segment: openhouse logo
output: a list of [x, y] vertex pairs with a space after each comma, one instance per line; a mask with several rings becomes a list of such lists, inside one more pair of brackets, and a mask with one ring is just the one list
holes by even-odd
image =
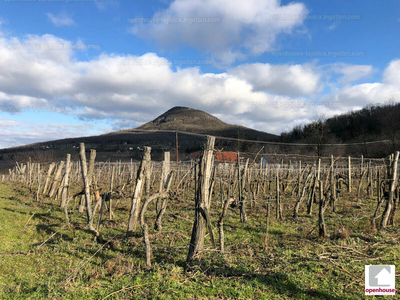
[[395, 295], [395, 265], [365, 265], [365, 295]]

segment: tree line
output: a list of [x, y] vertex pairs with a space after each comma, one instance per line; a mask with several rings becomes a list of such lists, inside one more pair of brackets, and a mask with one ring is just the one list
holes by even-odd
[[[307, 149], [319, 156], [326, 154], [345, 155], [352, 155], [361, 154], [367, 157], [384, 157], [397, 150], [399, 145], [400, 131], [400, 103], [395, 103], [392, 102], [381, 105], [369, 105], [360, 110], [353, 111], [343, 114], [328, 118], [321, 115], [315, 118], [313, 122], [305, 125], [299, 125], [295, 127], [290, 131], [282, 133], [280, 137], [282, 142], [293, 143], [302, 143], [315, 144]], [[344, 147], [335, 147], [323, 145], [332, 143], [336, 144], [355, 143], [359, 145]], [[386, 142], [378, 143], [369, 143], [378, 140], [386, 140]]]

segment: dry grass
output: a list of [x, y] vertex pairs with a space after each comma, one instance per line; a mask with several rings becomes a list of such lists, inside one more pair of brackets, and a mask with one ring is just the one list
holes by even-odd
[[[109, 243], [103, 245], [93, 241], [91, 234], [86, 230], [85, 216], [75, 212], [70, 216], [73, 226], [60, 230], [64, 225], [63, 212], [48, 198], [39, 203], [33, 201], [33, 194], [23, 187], [18, 188], [8, 184], [1, 184], [0, 189], [0, 298], [5, 299], [101, 299], [109, 295], [109, 299], [184, 299], [358, 299], [364, 297], [364, 264], [399, 264], [400, 238], [398, 225], [388, 227], [386, 231], [372, 232], [367, 230], [374, 208], [374, 200], [365, 198], [361, 209], [354, 207], [354, 200], [350, 197], [342, 197], [339, 201], [336, 214], [328, 207], [325, 218], [330, 238], [324, 239], [318, 238], [316, 209], [311, 217], [305, 214], [305, 207], [302, 207], [297, 222], [291, 217], [294, 199], [284, 194], [285, 213], [283, 221], [277, 221], [272, 213], [269, 221], [268, 248], [264, 249], [264, 238], [266, 234], [266, 205], [262, 198], [258, 199], [254, 209], [248, 208], [248, 223], [242, 224], [239, 220], [238, 208], [230, 209], [225, 224], [225, 239], [226, 253], [222, 254], [211, 247], [209, 236], [206, 236], [205, 251], [190, 264], [185, 264], [193, 221], [193, 195], [182, 195], [170, 200], [164, 219], [163, 232], [156, 232], [149, 226], [153, 253], [151, 270], [146, 270], [141, 232], [129, 239], [125, 239], [126, 223], [130, 199], [121, 199], [112, 222], [105, 220], [100, 229], [104, 237]], [[219, 217], [220, 204], [213, 201], [211, 218], [214, 227]], [[149, 207], [146, 218], [149, 225], [155, 222], [155, 205]], [[40, 247], [54, 232], [58, 232]], [[218, 190], [213, 199], [219, 199]], [[396, 215], [395, 224], [399, 223]], [[218, 237], [216, 228], [214, 234]]]

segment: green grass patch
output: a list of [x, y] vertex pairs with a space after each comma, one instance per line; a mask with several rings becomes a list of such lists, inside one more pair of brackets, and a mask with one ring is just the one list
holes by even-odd
[[[180, 196], [170, 200], [164, 219], [162, 232], [154, 232], [155, 210], [153, 202], [145, 217], [149, 225], [153, 253], [151, 270], [145, 270], [145, 257], [140, 227], [137, 235], [129, 239], [125, 238], [130, 199], [121, 199], [115, 206], [115, 218], [111, 221], [104, 217], [100, 230], [107, 243], [101, 244], [95, 241], [86, 227], [85, 215], [74, 210], [70, 216], [71, 224], [66, 227], [63, 213], [55, 202], [47, 198], [34, 201], [34, 193], [25, 188], [10, 183], [0, 184], [0, 299], [104, 299], [172, 299], [361, 299], [374, 299], [373, 296], [364, 297], [364, 264], [399, 264], [399, 228], [396, 224], [385, 231], [376, 233], [368, 231], [368, 224], [374, 208], [374, 200], [365, 198], [362, 208], [356, 208], [349, 200], [340, 199], [335, 213], [328, 207], [325, 218], [329, 233], [335, 231], [343, 224], [349, 231], [349, 238], [321, 240], [317, 236], [317, 205], [311, 217], [306, 215], [303, 206], [297, 221], [291, 218], [295, 198], [284, 197], [284, 221], [277, 221], [274, 217], [275, 210], [271, 208], [270, 227], [268, 235], [268, 248], [264, 250], [263, 243], [266, 233], [266, 199], [258, 199], [254, 209], [248, 208], [248, 222], [241, 224], [237, 207], [229, 210], [229, 215], [225, 222], [225, 255], [212, 248], [209, 235], [206, 236], [205, 251], [190, 264], [185, 264], [194, 216], [192, 196]], [[220, 213], [220, 204], [213, 203], [211, 218], [215, 227]], [[218, 242], [218, 230], [214, 227], [214, 235]]]

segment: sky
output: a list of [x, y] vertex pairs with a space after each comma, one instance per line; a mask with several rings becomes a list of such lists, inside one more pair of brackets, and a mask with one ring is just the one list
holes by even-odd
[[120, 0], [0, 0], [0, 148], [70, 137], [96, 135], [123, 129], [134, 128], [153, 119], [174, 106], [184, 106], [203, 110], [227, 122], [277, 134], [322, 117], [329, 117], [371, 105], [400, 101], [400, 0], [313, 0], [296, 2], [272, 0]]

